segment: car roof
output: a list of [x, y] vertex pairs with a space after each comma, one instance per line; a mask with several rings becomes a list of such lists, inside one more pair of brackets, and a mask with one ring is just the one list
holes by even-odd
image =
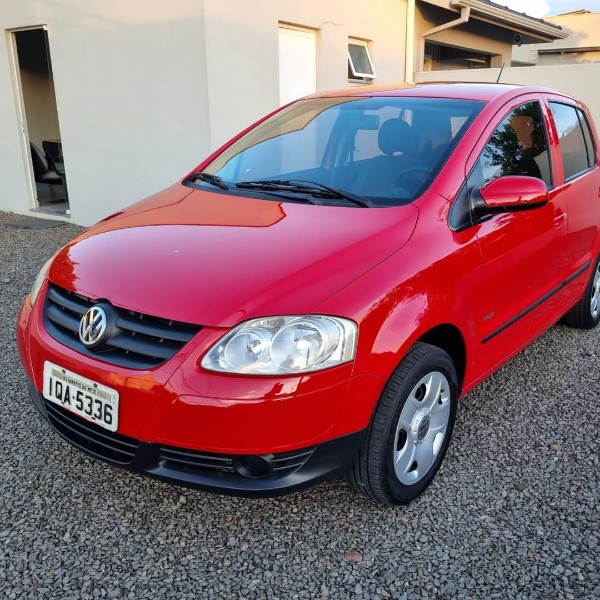
[[381, 97], [390, 96], [444, 98], [452, 98], [468, 100], [474, 100], [488, 102], [501, 96], [517, 96], [527, 93], [558, 93], [550, 88], [491, 83], [471, 83], [437, 82], [435, 83], [411, 84], [395, 84], [371, 85], [349, 88], [314, 94], [310, 98], [327, 97]]

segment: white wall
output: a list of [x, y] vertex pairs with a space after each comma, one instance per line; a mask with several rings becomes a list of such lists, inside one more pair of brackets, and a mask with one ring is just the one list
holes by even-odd
[[[118, 0], [65, 0], [60, 3], [44, 3], [19, 0], [3, 0], [0, 6], [0, 23], [4, 29], [47, 24], [59, 119], [68, 178], [73, 222], [88, 224], [171, 183], [192, 167], [210, 148], [206, 79], [204, 75], [204, 48], [202, 3], [195, 0], [129, 0], [125, 3]], [[4, 186], [0, 209], [21, 212], [27, 211], [27, 183], [8, 53], [11, 38], [7, 34], [7, 44], [0, 49], [0, 174]]]

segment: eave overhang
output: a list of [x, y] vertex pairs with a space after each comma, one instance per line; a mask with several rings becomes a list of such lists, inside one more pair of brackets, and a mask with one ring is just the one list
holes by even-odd
[[472, 18], [490, 23], [523, 36], [521, 43], [543, 43], [565, 38], [569, 35], [558, 25], [521, 13], [487, 0], [420, 0], [430, 4], [455, 11], [459, 10], [465, 7], [470, 9]]

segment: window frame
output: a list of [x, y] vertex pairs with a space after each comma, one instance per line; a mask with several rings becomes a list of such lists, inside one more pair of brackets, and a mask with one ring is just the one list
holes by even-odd
[[[584, 140], [588, 157], [588, 164], [589, 168], [593, 168], [598, 163], [598, 154], [593, 134], [586, 115], [584, 111], [578, 107], [576, 107], [576, 111], [583, 133]], [[588, 144], [589, 142], [591, 145], [591, 150]]]
[[[356, 38], [348, 38], [347, 48], [348, 64], [352, 77], [348, 78], [351, 80], [357, 80], [362, 81], [367, 80], [372, 81], [377, 77], [372, 58], [369, 49], [369, 41]], [[368, 63], [371, 68], [372, 73], [363, 73], [356, 69], [350, 52], [350, 46], [352, 45], [360, 47], [364, 49]]]

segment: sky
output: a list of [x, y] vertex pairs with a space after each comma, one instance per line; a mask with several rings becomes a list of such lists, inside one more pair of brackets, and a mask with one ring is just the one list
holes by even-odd
[[600, 12], [600, 0], [494, 0], [496, 4], [507, 6], [512, 9], [520, 12], [524, 12], [533, 17], [542, 17], [571, 11], [584, 8], [594, 12]]

